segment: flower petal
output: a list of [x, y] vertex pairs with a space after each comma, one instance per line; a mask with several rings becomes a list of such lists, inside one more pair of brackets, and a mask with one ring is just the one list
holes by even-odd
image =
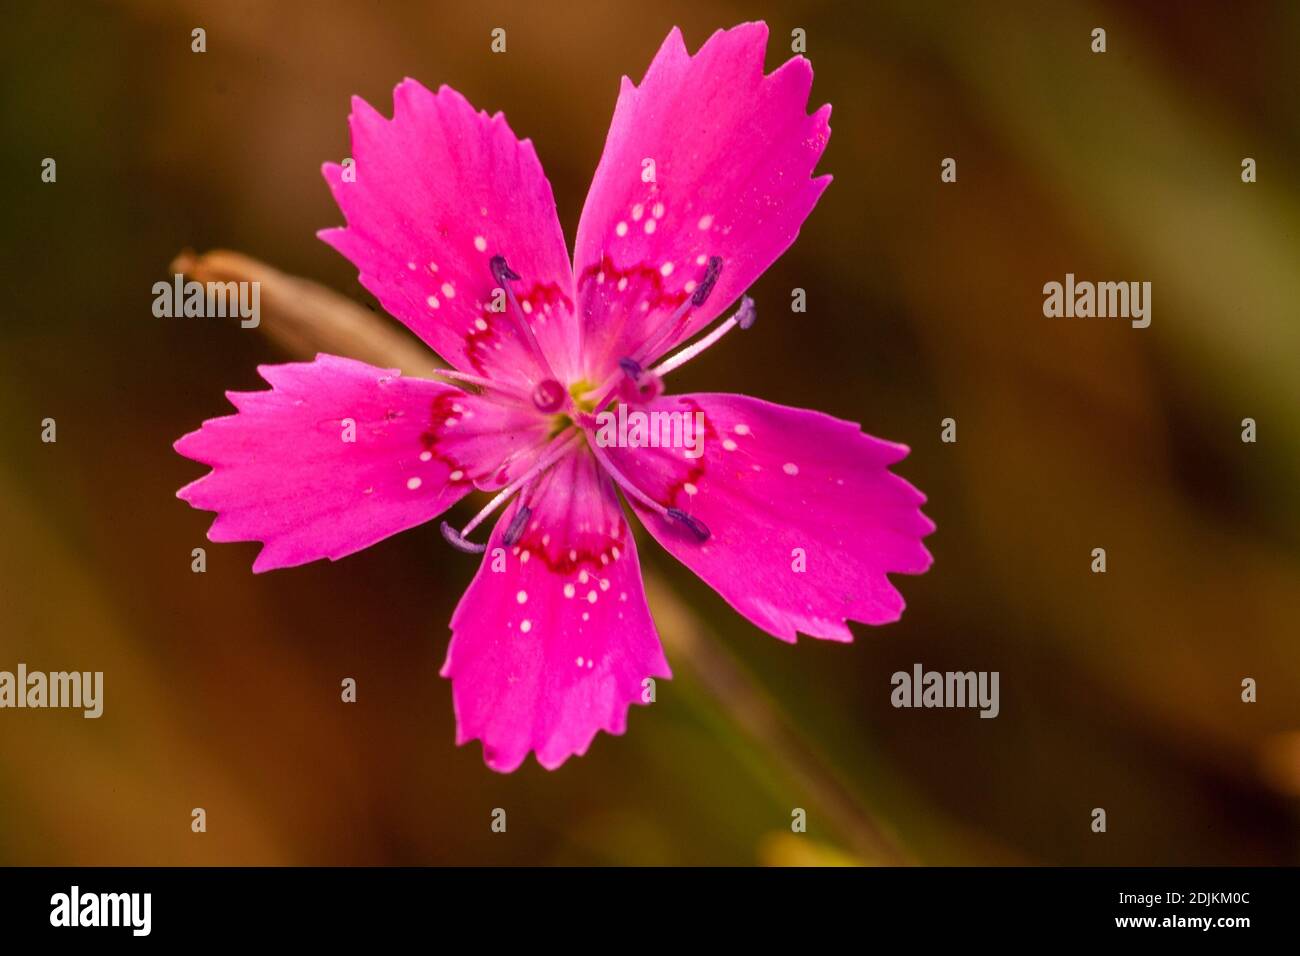
[[[630, 704], [642, 700], [644, 679], [671, 676], [647, 607], [634, 542], [609, 479], [584, 448], [566, 457], [543, 475], [527, 500], [512, 502], [493, 532], [481, 568], [452, 616], [453, 635], [442, 674], [452, 680], [458, 743], [481, 739], [487, 765], [500, 772], [514, 771], [533, 750], [542, 766], [553, 770], [574, 754], [584, 754], [598, 730], [622, 734]], [[533, 509], [515, 546], [504, 545], [504, 534], [523, 505]]]
[[504, 436], [490, 442], [464, 416], [499, 416], [505, 412], [445, 384], [400, 377], [400, 373], [333, 356], [320, 354], [314, 362], [261, 366], [258, 371], [273, 387], [270, 391], [226, 393], [239, 414], [212, 419], [174, 444], [179, 454], [214, 467], [210, 473], [181, 489], [177, 495], [197, 508], [219, 512], [207, 536], [214, 542], [258, 540], [265, 543], [252, 568], [258, 572], [324, 558], [337, 559], [436, 516], [470, 491], [477, 476], [488, 482], [507, 441], [525, 442], [528, 438]]
[[922, 574], [933, 560], [920, 540], [935, 527], [920, 511], [925, 496], [887, 468], [906, 456], [907, 448], [862, 434], [858, 425], [817, 412], [784, 407], [741, 395], [692, 394], [660, 398], [647, 407], [648, 411], [702, 415], [705, 429], [701, 456], [691, 459], [682, 448], [608, 449], [618, 468], [652, 498], [705, 524], [711, 536], [703, 543], [680, 523], [667, 521], [635, 501], [633, 505], [653, 536], [759, 628], [793, 643], [797, 632], [832, 640], [851, 641], [848, 619], [879, 625], [899, 619], [905, 602], [886, 576], [890, 573]]
[[[633, 355], [670, 312], [687, 299], [703, 275], [708, 257], [719, 256], [724, 265], [711, 295], [656, 352], [661, 353], [693, 334], [724, 310], [788, 248], [831, 177], [809, 178], [829, 139], [829, 105], [810, 116], [805, 113], [812, 82], [811, 65], [797, 56], [767, 76], [763, 72], [767, 27], [759, 22], [714, 33], [694, 57], [688, 55], [678, 28], [670, 32], [639, 87], [624, 78], [605, 148], [580, 220], [575, 252], [578, 298], [583, 317], [584, 356], [593, 379], [601, 379], [623, 356]], [[654, 182], [644, 182], [648, 160], [654, 163]]]
[[445, 360], [461, 370], [520, 384], [535, 383], [542, 374], [509, 309], [492, 311], [496, 282], [489, 266], [491, 257], [502, 254], [521, 279], [511, 284], [556, 374], [569, 375], [576, 352], [576, 325], [571, 318], [571, 268], [552, 192], [530, 140], [517, 140], [503, 116], [476, 111], [461, 94], [444, 85], [436, 94], [409, 78], [394, 89], [394, 119], [387, 120], [363, 100], [354, 97], [350, 120], [355, 178], [348, 182], [340, 165], [326, 164], [322, 171], [347, 221], [347, 227], [322, 230], [318, 235], [358, 266], [362, 284]]

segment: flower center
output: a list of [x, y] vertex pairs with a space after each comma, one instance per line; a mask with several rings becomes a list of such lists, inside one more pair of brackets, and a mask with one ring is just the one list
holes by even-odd
[[[753, 301], [745, 296], [737, 312], [707, 335], [649, 370], [642, 363], [654, 358], [689, 310], [703, 306], [709, 297], [721, 272], [722, 259], [711, 256], [697, 289], [652, 332], [639, 354], [645, 358], [627, 356], [619, 361], [619, 369], [598, 385], [584, 378], [565, 388], [556, 378], [510, 284], [520, 278], [499, 254], [490, 259], [491, 274], [506, 294], [521, 337], [538, 362], [544, 375], [527, 396], [508, 386], [496, 386], [491, 381], [462, 373], [443, 371], [438, 374], [489, 390], [495, 389], [529, 402], [540, 412], [552, 417], [546, 448], [529, 470], [502, 490], [459, 532], [444, 520], [440, 525], [444, 538], [457, 549], [470, 553], [482, 553], [486, 546], [468, 540], [469, 533], [521, 489], [526, 500], [531, 481], [584, 441], [615, 483], [628, 494], [665, 519], [686, 529], [702, 544], [712, 536], [705, 523], [682, 510], [655, 501], [622, 472], [588, 433], [595, 425], [595, 412], [618, 395], [641, 404], [663, 393], [662, 376], [709, 348], [734, 327], [749, 329], [755, 318]], [[518, 541], [534, 509], [523, 503], [502, 536], [508, 546]]]

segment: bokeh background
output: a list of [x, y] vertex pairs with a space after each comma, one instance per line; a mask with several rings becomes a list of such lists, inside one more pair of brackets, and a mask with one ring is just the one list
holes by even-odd
[[[932, 864], [1293, 864], [1300, 861], [1300, 315], [1300, 101], [1298, 4], [673, 2], [629, 3], [222, 2], [31, 3], [8, 6], [0, 42], [4, 307], [0, 362], [0, 668], [104, 670], [107, 710], [98, 722], [67, 711], [0, 711], [0, 862], [12, 864], [719, 864], [911, 861]], [[650, 543], [641, 548], [676, 677], [629, 727], [551, 774], [531, 761], [510, 777], [485, 770], [477, 745], [454, 748], [450, 685], [438, 677], [451, 611], [476, 568], [427, 525], [342, 561], [252, 576], [256, 544], [208, 545], [209, 514], [189, 510], [173, 493], [204, 470], [170, 450], [173, 439], [229, 409], [222, 391], [263, 387], [254, 366], [286, 358], [266, 336], [228, 321], [153, 318], [151, 288], [181, 249], [234, 248], [373, 307], [352, 266], [313, 236], [340, 220], [318, 168], [348, 154], [348, 97], [357, 92], [387, 113], [400, 78], [451, 84], [535, 141], [571, 239], [624, 72], [638, 78], [674, 23], [694, 50], [714, 30], [749, 18], [770, 23], [769, 69], [788, 58], [790, 30], [806, 29], [816, 103], [833, 102], [833, 136], [821, 167], [837, 178], [791, 250], [754, 288], [762, 322], [676, 375], [672, 388], [734, 390], [833, 413], [914, 449], [898, 470], [930, 496], [932, 572], [897, 580], [910, 605], [902, 621], [841, 646], [806, 640], [791, 648], [759, 632]], [[891, 708], [889, 674], [913, 665], [1001, 672], [1001, 716]], [[1041, 287], [1064, 276], [1153, 282], [1153, 325], [1043, 319]], [[808, 314], [787, 312], [794, 286], [808, 289]], [[1107, 548], [1109, 573], [1090, 574], [1091, 548]], [[490, 53], [489, 30], [507, 28], [508, 53]], [[1089, 52], [1092, 27], [1107, 28], [1109, 52]], [[193, 547], [208, 547], [208, 573], [190, 573]], [[939, 162], [957, 158], [958, 183], [940, 184]], [[355, 706], [338, 700], [344, 676], [360, 683]], [[958, 443], [940, 443], [940, 419], [957, 419]], [[191, 807], [207, 809], [208, 833], [190, 832]], [[58, 444], [39, 441], [42, 418], [58, 420]], [[789, 833], [794, 807], [807, 809], [808, 834]], [[1108, 833], [1090, 832], [1092, 807], [1108, 810]], [[1242, 678], [1258, 680], [1259, 702], [1241, 703]], [[1258, 443], [1241, 443], [1242, 418], [1258, 420]], [[1241, 183], [1240, 161], [1257, 159], [1259, 182]], [[494, 807], [508, 810], [508, 833], [488, 829]], [[189, 51], [193, 27], [207, 29], [207, 53]], [[57, 184], [38, 178], [45, 156], [57, 158]]]

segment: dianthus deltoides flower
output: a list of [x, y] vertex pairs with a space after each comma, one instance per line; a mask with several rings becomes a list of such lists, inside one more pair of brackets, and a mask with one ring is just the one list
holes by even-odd
[[[849, 619], [876, 625], [897, 620], [905, 604], [886, 574], [924, 572], [932, 561], [921, 541], [934, 527], [919, 509], [925, 497], [889, 469], [908, 449], [862, 434], [857, 424], [732, 393], [663, 395], [662, 377], [756, 315], [749, 299], [701, 340], [674, 351], [719, 316], [788, 248], [831, 178], [811, 176], [829, 138], [829, 105], [806, 115], [813, 70], [801, 56], [764, 75], [766, 25], [754, 22], [716, 33], [691, 57], [677, 28], [669, 34], [638, 87], [624, 77], [610, 130], [579, 224], [572, 267], [550, 187], [530, 140], [517, 140], [501, 114], [490, 117], [446, 85], [434, 93], [409, 78], [396, 87], [391, 121], [357, 98], [350, 119], [356, 177], [329, 163], [323, 172], [348, 224], [319, 234], [358, 267], [362, 284], [453, 368], [431, 382], [326, 354], [310, 362], [259, 367], [272, 390], [228, 395], [238, 414], [207, 421], [174, 447], [213, 470], [177, 493], [194, 507], [216, 512], [211, 541], [263, 541], [254, 572], [347, 555], [437, 516], [475, 489], [497, 494], [462, 530], [443, 523], [443, 536], [461, 551], [484, 553], [481, 567], [455, 612], [443, 675], [452, 679], [459, 743], [481, 738], [488, 766], [510, 772], [532, 751], [547, 769], [585, 752], [599, 729], [620, 735], [647, 678], [671, 677], [646, 603], [634, 540], [618, 492], [658, 542], [762, 630], [793, 643], [797, 633], [850, 642]], [[597, 415], [617, 401], [643, 412], [702, 413], [703, 450], [678, 447], [610, 447], [596, 441]], [[470, 536], [491, 516], [497, 517], [485, 545]]]

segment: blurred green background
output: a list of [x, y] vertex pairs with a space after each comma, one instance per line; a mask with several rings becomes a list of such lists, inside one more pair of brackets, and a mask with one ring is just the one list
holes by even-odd
[[[0, 862], [12, 864], [878, 863], [870, 833], [883, 829], [905, 859], [921, 863], [1174, 864], [1300, 863], [1300, 320], [1300, 201], [1300, 4], [723, 2], [589, 3], [222, 2], [13, 4], [0, 40], [4, 306], [0, 361], [0, 668], [104, 670], [105, 714], [98, 722], [67, 711], [0, 711]], [[254, 366], [284, 358], [264, 336], [230, 321], [153, 318], [151, 288], [183, 247], [237, 249], [371, 305], [350, 264], [313, 236], [340, 221], [318, 168], [349, 153], [346, 119], [353, 92], [391, 113], [391, 88], [405, 76], [452, 85], [535, 141], [571, 241], [624, 72], [638, 79], [673, 24], [694, 51], [714, 29], [749, 19], [770, 23], [769, 69], [788, 58], [790, 30], [804, 28], [816, 76], [812, 104], [833, 103], [833, 135], [820, 169], [837, 178], [792, 249], [753, 289], [762, 322], [673, 377], [673, 390], [735, 390], [835, 414], [914, 449], [898, 470], [930, 496], [935, 566], [925, 577], [896, 579], [910, 606], [902, 621], [841, 646], [806, 640], [791, 648], [759, 632], [650, 543], [641, 548], [677, 680], [660, 684], [658, 702], [559, 771], [488, 772], [476, 745], [455, 749], [449, 684], [438, 677], [453, 607], [477, 565], [444, 545], [434, 523], [339, 562], [252, 576], [256, 544], [208, 545], [210, 514], [189, 510], [173, 493], [205, 470], [171, 451], [173, 439], [229, 409], [222, 391], [263, 387]], [[1001, 716], [891, 708], [889, 674], [918, 662], [932, 669], [1001, 671]], [[1041, 287], [1064, 276], [1153, 282], [1153, 325], [1043, 318]], [[785, 311], [794, 286], [808, 289], [808, 314]], [[1091, 548], [1107, 548], [1109, 573], [1089, 573]], [[940, 159], [958, 159], [958, 183], [939, 183]], [[339, 703], [339, 681], [358, 680], [359, 703]], [[808, 834], [790, 835], [792, 808], [808, 810]], [[190, 573], [193, 547], [208, 547], [208, 573]], [[190, 808], [207, 809], [208, 833], [190, 833]], [[489, 31], [507, 28], [508, 53], [489, 52]], [[58, 444], [40, 443], [42, 418], [58, 420]], [[1091, 808], [1107, 808], [1108, 833], [1090, 832]], [[57, 158], [58, 183], [40, 183], [42, 158]], [[1259, 703], [1240, 702], [1242, 678], [1258, 680]], [[1108, 53], [1089, 52], [1094, 26], [1107, 28]], [[1239, 441], [1245, 416], [1259, 421], [1258, 444]], [[206, 28], [208, 52], [190, 53], [190, 29]], [[1240, 182], [1245, 156], [1258, 160], [1259, 183]], [[508, 810], [508, 833], [488, 829], [494, 807]], [[957, 444], [938, 441], [946, 416], [958, 421]]]

